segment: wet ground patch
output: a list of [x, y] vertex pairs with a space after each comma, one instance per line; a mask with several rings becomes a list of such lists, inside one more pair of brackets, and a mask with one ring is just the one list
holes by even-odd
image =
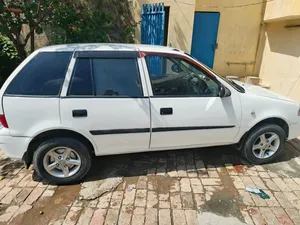
[[20, 225], [47, 224], [52, 221], [54, 222], [65, 217], [68, 211], [69, 207], [77, 197], [80, 189], [80, 185], [73, 185], [71, 186], [61, 186], [57, 188], [55, 194], [50, 197], [46, 197], [39, 201], [35, 202], [32, 208], [26, 212], [15, 217], [10, 223], [12, 225]]

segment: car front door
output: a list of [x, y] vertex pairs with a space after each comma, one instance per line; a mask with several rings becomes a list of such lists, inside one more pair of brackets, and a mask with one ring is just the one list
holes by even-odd
[[239, 93], [230, 86], [228, 88], [231, 92], [231, 96], [221, 98], [219, 95], [221, 83], [216, 77], [194, 60], [182, 53], [170, 54], [163, 53], [143, 52], [143, 65], [146, 69], [146, 79], [150, 92], [151, 124], [151, 135], [150, 148], [155, 149], [166, 148], [207, 146], [227, 144], [232, 143], [239, 130], [241, 117], [241, 106]]
[[70, 129], [77, 130], [85, 134], [93, 140], [97, 147], [96, 155], [101, 155], [116, 154], [139, 151], [144, 151], [149, 149], [150, 134], [150, 111], [149, 100], [145, 86], [144, 76], [140, 76], [139, 68], [140, 60], [138, 52], [131, 51], [125, 52], [109, 51], [111, 52], [100, 52], [77, 52], [71, 62], [74, 66], [72, 71], [68, 74], [65, 82], [69, 83], [67, 88], [63, 88], [60, 104], [61, 119], [64, 127], [70, 127]]

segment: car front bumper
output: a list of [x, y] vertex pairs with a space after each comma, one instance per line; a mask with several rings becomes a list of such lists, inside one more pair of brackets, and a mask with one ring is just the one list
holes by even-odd
[[30, 142], [31, 138], [27, 137], [14, 137], [10, 136], [9, 129], [3, 128], [1, 128], [0, 131], [0, 147], [6, 156], [7, 156], [14, 159], [22, 159], [22, 158], [24, 154], [27, 150], [28, 145]]

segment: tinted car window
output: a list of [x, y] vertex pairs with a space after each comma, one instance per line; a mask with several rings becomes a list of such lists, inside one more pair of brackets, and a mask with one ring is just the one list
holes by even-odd
[[16, 76], [11, 82], [6, 90], [6, 94], [21, 95], [46, 96], [57, 96], [59, 93], [62, 86], [72, 53], [70, 52], [41, 52], [27, 64]]
[[174, 57], [152, 56], [147, 56], [146, 60], [151, 82], [154, 96], [190, 96], [213, 97], [217, 97], [219, 94], [219, 84], [203, 71], [199, 68], [188, 62], [179, 58]]
[[87, 58], [81, 58], [83, 59], [78, 59], [75, 66], [69, 90], [69, 95], [93, 95], [93, 85], [91, 73], [91, 60]]
[[93, 59], [93, 71], [95, 86], [95, 91], [97, 96], [109, 96], [116, 97], [120, 96], [133, 97], [138, 97], [142, 96], [142, 91], [138, 68], [136, 59], [131, 58], [117, 59], [102, 59]]

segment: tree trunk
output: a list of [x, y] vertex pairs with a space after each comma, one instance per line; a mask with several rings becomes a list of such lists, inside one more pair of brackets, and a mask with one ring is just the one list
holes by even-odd
[[[30, 38], [30, 52], [33, 53], [35, 49], [35, 33], [33, 33]], [[30, 28], [31, 31], [31, 25], [29, 26]]]
[[27, 56], [25, 49], [26, 44], [20, 43], [20, 36], [18, 36], [15, 38], [12, 33], [8, 33], [7, 35], [9, 38], [13, 43], [18, 53], [18, 55], [21, 61], [23, 61]]
[[26, 59], [27, 55], [25, 50], [25, 46], [23, 45], [18, 45], [17, 47], [16, 45], [17, 52], [18, 50], [18, 55], [21, 61], [24, 61], [22, 60]]
[[30, 39], [31, 39], [30, 46], [31, 46], [31, 50], [30, 50], [32, 54], [34, 52], [35, 48], [35, 37], [33, 34]]

